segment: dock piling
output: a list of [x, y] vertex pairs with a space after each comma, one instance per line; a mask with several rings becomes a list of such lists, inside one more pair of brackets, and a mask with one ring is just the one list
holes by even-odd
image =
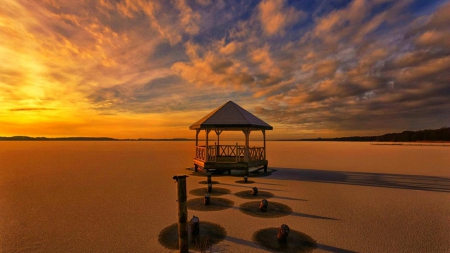
[[212, 182], [211, 178], [211, 174], [209, 171], [207, 174], [207, 184], [211, 184]]
[[177, 175], [172, 178], [175, 179], [177, 183], [178, 207], [178, 235], [179, 253], [188, 253], [188, 238], [187, 215], [187, 202], [186, 179], [187, 175]]
[[191, 229], [191, 234], [194, 236], [198, 236], [200, 231], [199, 230], [199, 218], [197, 216], [193, 216], [190, 221]]
[[209, 205], [210, 203], [210, 194], [205, 194], [204, 197], [204, 205]]
[[259, 209], [264, 212], [268, 211], [267, 210], [268, 205], [268, 201], [265, 199], [263, 199], [260, 204]]
[[282, 242], [286, 242], [287, 241], [287, 237], [289, 233], [290, 229], [289, 229], [288, 225], [284, 224], [282, 224], [278, 229], [277, 239]]
[[253, 187], [252, 189], [252, 193], [250, 193], [254, 196], [257, 196], [258, 194], [258, 188], [257, 187]]
[[210, 193], [212, 192], [212, 184], [210, 184], [212, 183], [208, 184], [207, 188], [207, 192]]

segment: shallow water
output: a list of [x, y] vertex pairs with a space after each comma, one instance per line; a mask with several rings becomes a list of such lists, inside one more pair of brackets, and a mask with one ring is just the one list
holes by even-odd
[[[185, 169], [193, 166], [194, 142], [66, 142], [62, 141], [32, 142], [18, 142], [0, 142], [0, 252], [156, 252], [165, 251], [157, 241], [157, 235], [166, 226], [176, 221], [175, 186], [172, 175], [191, 172]], [[295, 213], [287, 219], [291, 224], [300, 226], [320, 243], [318, 251], [330, 251], [338, 249], [378, 252], [419, 251], [444, 252], [450, 250], [450, 151], [449, 147], [380, 146], [365, 143], [299, 142], [267, 142], [267, 156], [270, 168], [278, 170], [268, 177], [258, 178], [258, 187], [270, 189], [276, 194], [282, 193], [284, 197], [276, 200], [292, 206]], [[239, 232], [236, 224], [224, 226], [228, 231], [228, 236], [222, 247], [225, 251], [242, 252], [261, 249], [253, 245], [248, 235], [260, 221], [243, 217], [251, 225]], [[228, 212], [202, 215], [211, 221], [229, 219], [241, 214], [235, 209]], [[243, 189], [234, 184], [236, 178], [220, 177], [221, 183], [235, 192]], [[188, 181], [188, 190], [200, 187], [197, 183], [201, 178], [191, 176]], [[231, 197], [237, 207], [245, 201]], [[284, 221], [274, 219], [275, 225]], [[319, 217], [335, 218], [327, 220]], [[260, 142], [250, 143], [259, 146]]]

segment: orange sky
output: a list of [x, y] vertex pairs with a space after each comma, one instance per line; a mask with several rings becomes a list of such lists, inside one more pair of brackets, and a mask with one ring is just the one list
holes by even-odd
[[0, 136], [106, 136], [118, 138], [192, 138], [196, 134], [187, 127], [230, 99], [273, 126], [275, 130], [268, 133], [268, 138], [301, 138], [380, 134], [388, 132], [442, 127], [450, 125], [450, 28], [450, 5], [448, 1], [362, 1], [338, 1], [329, 5], [299, 1], [223, 1], [195, 0], [155, 1], [133, 0], [123, 1], [5, 0], [0, 7]]

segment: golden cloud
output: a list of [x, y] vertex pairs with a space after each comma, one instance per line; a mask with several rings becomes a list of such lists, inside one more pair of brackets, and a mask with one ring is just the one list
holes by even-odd
[[274, 0], [270, 1], [264, 0], [259, 5], [259, 9], [260, 13], [259, 17], [264, 30], [267, 35], [272, 35], [280, 33], [284, 33], [284, 30], [286, 27], [295, 23], [301, 19], [307, 14], [302, 11], [298, 11], [293, 7], [287, 8], [284, 0]]

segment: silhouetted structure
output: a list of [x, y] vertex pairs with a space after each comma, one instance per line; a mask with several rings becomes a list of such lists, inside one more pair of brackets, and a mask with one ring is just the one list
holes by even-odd
[[[199, 169], [207, 171], [212, 170], [227, 170], [230, 174], [232, 169], [238, 169], [245, 170], [245, 174], [248, 175], [248, 169], [254, 167], [264, 167], [264, 171], [267, 171], [268, 162], [266, 158], [266, 145], [265, 130], [273, 130], [273, 127], [244, 109], [232, 101], [229, 101], [190, 126], [190, 130], [196, 130], [196, 155], [194, 159], [195, 172]], [[245, 145], [220, 145], [219, 139], [220, 135], [224, 131], [242, 131], [245, 136]], [[264, 147], [249, 147], [249, 140], [250, 132], [255, 130], [262, 131]], [[198, 136], [201, 130], [205, 131], [206, 137], [204, 146], [199, 146], [198, 141]], [[210, 145], [208, 135], [213, 129], [217, 136], [217, 143]]]

